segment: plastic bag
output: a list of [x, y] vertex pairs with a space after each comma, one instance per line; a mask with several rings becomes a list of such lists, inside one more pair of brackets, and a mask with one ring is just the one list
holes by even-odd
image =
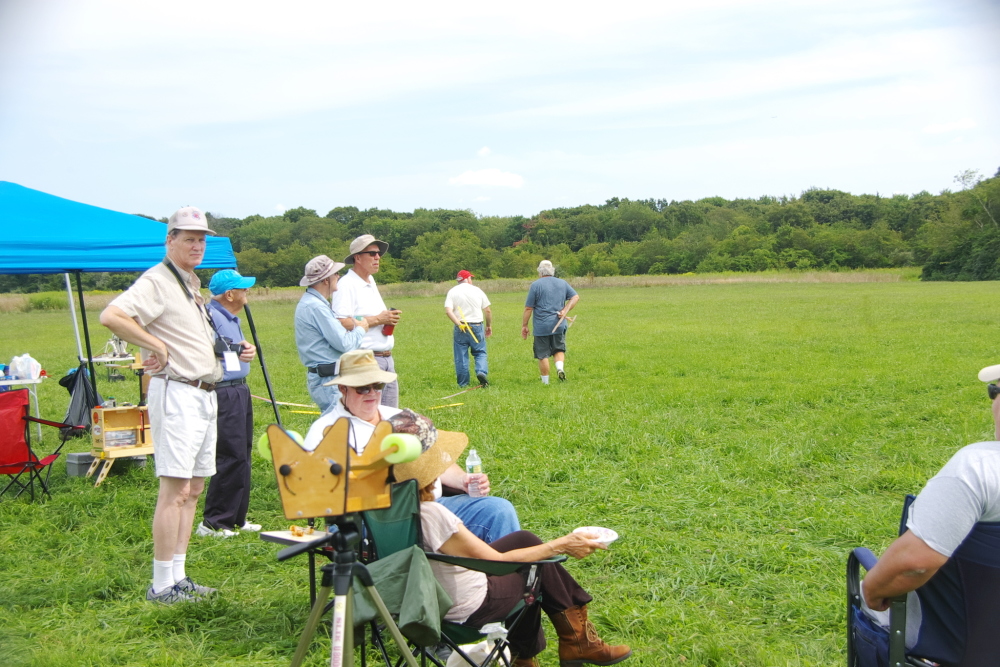
[[28, 379], [33, 380], [39, 378], [41, 373], [41, 365], [28, 354], [13, 357], [10, 364], [8, 374], [12, 377], [19, 379]]

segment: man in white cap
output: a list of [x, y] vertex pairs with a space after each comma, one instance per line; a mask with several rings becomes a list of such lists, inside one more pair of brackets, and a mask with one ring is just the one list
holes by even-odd
[[[395, 368], [391, 352], [394, 345], [393, 330], [400, 318], [401, 311], [387, 309], [374, 279], [374, 274], [379, 271], [380, 259], [387, 252], [388, 244], [367, 233], [353, 240], [344, 263], [353, 266], [345, 275], [331, 301], [334, 313], [348, 331], [359, 321], [365, 320], [369, 326], [360, 347], [372, 351], [380, 368], [388, 372], [394, 372]], [[383, 390], [381, 401], [383, 405], [398, 407], [398, 381], [393, 381]]]
[[[215, 386], [222, 376], [221, 361], [214, 348], [215, 333], [194, 269], [201, 263], [206, 247], [206, 235], [215, 235], [208, 228], [203, 212], [194, 207], [183, 207], [168, 219], [165, 259], [139, 277], [129, 289], [112, 301], [102, 313], [100, 322], [120, 338], [143, 349], [145, 372], [151, 376], [147, 399], [153, 440], [156, 446], [156, 473], [159, 478], [159, 492], [153, 520], [153, 582], [146, 594], [147, 600], [169, 604], [212, 594], [216, 590], [196, 584], [185, 573], [186, 553], [204, 480], [215, 473], [217, 403]], [[248, 348], [238, 358], [250, 362], [254, 352]]]
[[328, 384], [328, 379], [336, 374], [336, 364], [343, 353], [359, 347], [368, 329], [373, 326], [365, 317], [354, 321], [350, 331], [335, 317], [329, 298], [338, 290], [338, 271], [344, 267], [344, 263], [334, 262], [326, 255], [319, 255], [307, 263], [300, 285], [307, 287], [296, 308], [294, 320], [295, 338], [300, 360], [307, 370], [306, 378], [308, 391], [322, 412], [328, 411], [336, 404], [339, 394], [337, 386]]
[[[395, 374], [381, 369], [370, 350], [353, 350], [342, 355], [338, 375], [330, 380], [331, 384], [339, 385], [341, 394], [333, 409], [319, 417], [310, 428], [304, 440], [303, 448], [311, 452], [321, 443], [326, 428], [342, 418], [350, 420], [349, 443], [358, 453], [362, 453], [378, 423], [400, 414], [403, 410], [383, 405], [380, 400], [380, 393], [396, 378]], [[467, 493], [440, 498], [439, 502], [459, 517], [470, 531], [484, 541], [491, 542], [520, 529], [517, 513], [512, 504], [505, 499], [487, 495], [473, 498], [467, 495], [470, 479], [478, 480], [480, 493], [488, 494], [490, 486], [488, 476], [482, 473], [470, 474], [453, 464], [440, 476], [444, 485]]]
[[458, 284], [448, 291], [445, 301], [445, 311], [448, 318], [454, 323], [453, 336], [453, 351], [457, 382], [460, 387], [466, 387], [470, 383], [469, 362], [469, 350], [472, 353], [476, 377], [481, 386], [488, 386], [488, 363], [486, 339], [492, 336], [492, 316], [489, 299], [483, 291], [472, 284], [474, 275], [466, 270], [460, 270], [457, 275]]
[[566, 376], [564, 367], [566, 346], [567, 316], [579, 301], [579, 297], [574, 289], [564, 280], [554, 277], [554, 268], [550, 260], [542, 260], [537, 269], [539, 279], [531, 284], [525, 306], [522, 324], [522, 338], [526, 339], [529, 332], [528, 326], [529, 320], [533, 319], [533, 348], [534, 356], [538, 361], [542, 384], [549, 384], [549, 376], [550, 370], [549, 357], [554, 357], [557, 375], [560, 381], [566, 381]]
[[249, 290], [255, 283], [256, 278], [243, 276], [233, 269], [225, 269], [214, 274], [208, 286], [213, 298], [208, 305], [208, 311], [215, 325], [218, 345], [223, 344], [223, 378], [216, 386], [217, 408], [216, 473], [209, 482], [203, 510], [203, 519], [196, 531], [198, 536], [231, 537], [241, 530], [255, 532], [261, 530], [261, 525], [249, 522], [247, 516], [250, 496], [251, 466], [254, 421], [251, 395], [246, 379], [250, 371], [250, 364], [237, 358], [245, 351], [255, 354], [257, 348], [245, 339], [241, 329], [239, 315], [248, 301]]

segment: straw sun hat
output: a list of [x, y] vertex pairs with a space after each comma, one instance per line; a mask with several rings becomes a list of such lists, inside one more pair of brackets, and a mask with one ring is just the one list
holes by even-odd
[[409, 410], [405, 410], [387, 420], [393, 425], [393, 431], [397, 433], [409, 433], [415, 435], [421, 441], [422, 453], [415, 461], [394, 465], [394, 473], [397, 483], [416, 478], [419, 488], [423, 489], [434, 482], [438, 478], [453, 464], [457, 462], [460, 455], [468, 445], [468, 437], [465, 433], [440, 430], [436, 429], [430, 419]]
[[397, 374], [381, 370], [378, 365], [371, 350], [359, 350], [348, 351], [342, 355], [339, 362], [339, 374], [324, 384], [324, 386], [341, 385], [352, 387], [361, 387], [376, 383], [390, 383], [396, 380]]

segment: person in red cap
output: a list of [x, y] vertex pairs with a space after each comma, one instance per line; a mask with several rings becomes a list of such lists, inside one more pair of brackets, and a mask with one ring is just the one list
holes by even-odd
[[454, 361], [458, 385], [463, 388], [470, 383], [469, 364], [469, 352], [471, 349], [477, 381], [483, 386], [488, 386], [488, 364], [486, 339], [492, 336], [492, 316], [489, 299], [483, 291], [472, 284], [474, 275], [466, 270], [460, 270], [457, 275], [458, 284], [448, 291], [445, 302], [445, 310], [447, 317], [454, 323], [453, 338]]

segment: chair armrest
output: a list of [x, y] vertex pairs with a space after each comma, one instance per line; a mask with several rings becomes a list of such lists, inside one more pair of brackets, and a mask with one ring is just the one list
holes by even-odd
[[442, 562], [491, 575], [500, 576], [516, 572], [526, 566], [544, 564], [560, 563], [568, 558], [564, 555], [559, 555], [549, 559], [538, 561], [519, 562], [505, 561], [497, 561], [448, 555], [434, 552], [426, 552], [427, 559]]
[[854, 555], [861, 566], [867, 571], [871, 570], [874, 567], [878, 560], [876, 556], [868, 549], [864, 547], [858, 547], [853, 550]]

